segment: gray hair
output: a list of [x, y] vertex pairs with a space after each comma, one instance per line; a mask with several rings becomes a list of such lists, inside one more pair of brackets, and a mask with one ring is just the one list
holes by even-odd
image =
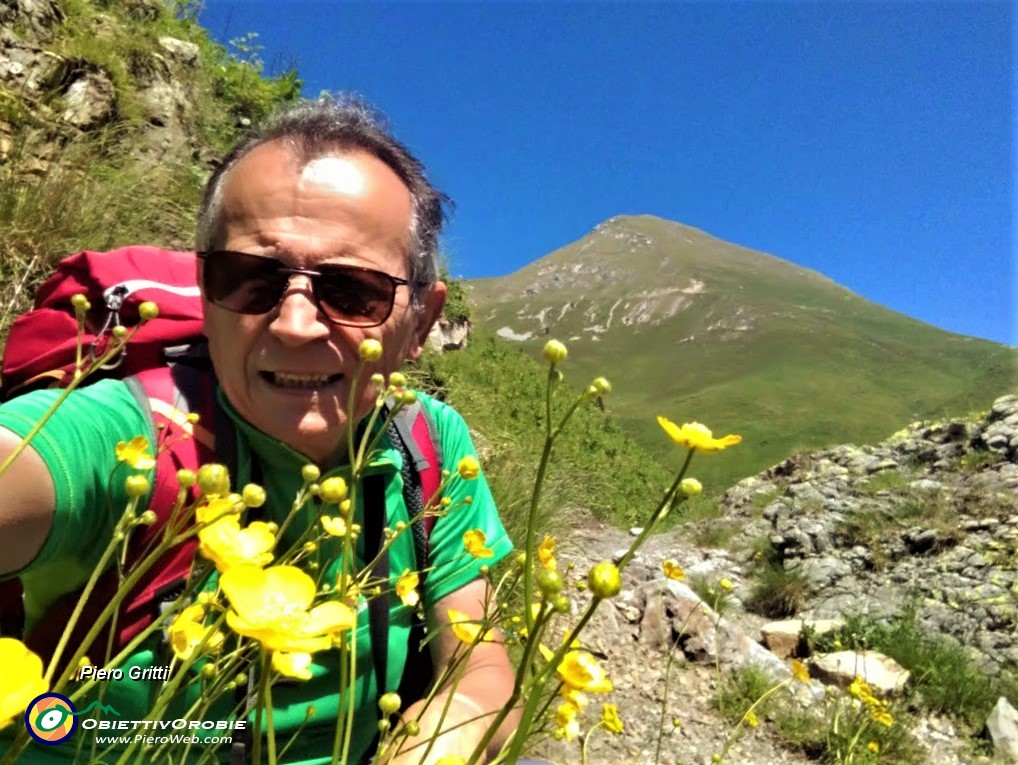
[[323, 96], [316, 100], [305, 100], [280, 110], [231, 149], [212, 174], [205, 187], [199, 211], [196, 236], [196, 251], [207, 251], [220, 246], [223, 235], [223, 200], [225, 181], [238, 161], [259, 145], [282, 139], [307, 162], [336, 150], [360, 150], [371, 154], [392, 169], [409, 189], [412, 205], [409, 260], [412, 299], [416, 305], [421, 288], [437, 281], [439, 273], [438, 240], [451, 200], [428, 181], [423, 164], [391, 134], [384, 116], [358, 97], [351, 95]]

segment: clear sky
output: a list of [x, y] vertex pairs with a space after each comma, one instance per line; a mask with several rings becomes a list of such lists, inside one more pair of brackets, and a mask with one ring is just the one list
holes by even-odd
[[654, 214], [819, 271], [865, 297], [950, 331], [1018, 345], [1018, 295], [1015, 175], [1018, 18], [1012, 1], [900, 2], [344, 2], [340, 0], [206, 0], [201, 21], [220, 42], [254, 31], [269, 73], [296, 65], [310, 97], [324, 90], [356, 90], [388, 115], [398, 136], [426, 162], [436, 182], [458, 205], [445, 241], [454, 274], [469, 277], [505, 275], [586, 234], [598, 223], [616, 214]]

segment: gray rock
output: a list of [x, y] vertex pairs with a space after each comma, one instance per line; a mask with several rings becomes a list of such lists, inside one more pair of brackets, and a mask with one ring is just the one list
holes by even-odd
[[995, 752], [1011, 763], [1018, 763], [1018, 714], [1005, 697], [1000, 697], [996, 705], [987, 718], [986, 727], [993, 743]]
[[109, 77], [103, 71], [84, 71], [74, 78], [64, 94], [64, 110], [61, 117], [64, 121], [82, 130], [94, 129], [110, 122], [115, 114], [115, 89]]

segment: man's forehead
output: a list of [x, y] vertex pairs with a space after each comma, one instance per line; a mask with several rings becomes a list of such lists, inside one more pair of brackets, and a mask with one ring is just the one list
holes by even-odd
[[349, 155], [328, 155], [311, 159], [302, 168], [298, 182], [298, 188], [305, 188], [312, 185], [326, 188], [333, 192], [351, 196], [358, 196], [364, 193], [366, 182], [364, 172], [358, 164], [352, 161]]

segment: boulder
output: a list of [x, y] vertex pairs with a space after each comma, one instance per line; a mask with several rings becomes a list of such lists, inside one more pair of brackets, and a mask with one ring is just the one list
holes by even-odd
[[993, 743], [996, 754], [1007, 762], [1012, 763], [1018, 763], [1018, 713], [1005, 697], [1000, 697], [996, 705], [988, 717], [986, 723], [986, 729]]
[[891, 658], [874, 651], [841, 651], [817, 656], [811, 663], [817, 677], [826, 684], [832, 684], [846, 689], [858, 677], [862, 677], [877, 695], [886, 696], [900, 694], [910, 677], [910, 673]]
[[844, 621], [840, 619], [827, 619], [815, 620], [790, 619], [771, 622], [762, 626], [760, 630], [762, 643], [781, 659], [785, 659], [802, 654], [800, 650], [803, 642], [802, 633], [804, 625], [818, 635], [829, 633], [844, 625]]

